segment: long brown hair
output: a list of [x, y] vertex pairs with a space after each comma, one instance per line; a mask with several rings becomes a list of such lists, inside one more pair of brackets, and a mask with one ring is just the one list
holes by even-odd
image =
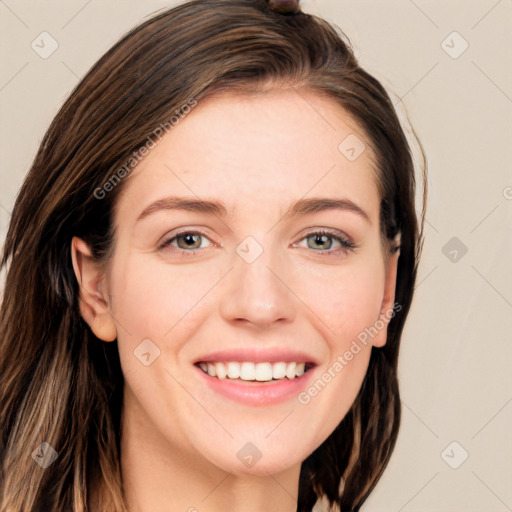
[[[2, 471], [0, 477], [0, 509], [6, 512], [24, 512], [31, 510], [82, 512], [91, 508], [91, 489], [97, 490], [98, 509], [119, 512], [127, 510], [121, 481], [119, 432], [123, 382], [116, 342], [106, 343], [95, 337], [81, 316], [78, 305], [79, 289], [72, 267], [71, 238], [77, 235], [89, 244], [97, 261], [107, 267], [113, 251], [113, 212], [128, 177], [111, 181], [132, 157], [176, 111], [180, 116], [183, 106], [223, 90], [249, 94], [283, 86], [304, 87], [332, 98], [360, 124], [376, 154], [381, 198], [381, 231], [390, 248], [397, 233], [402, 234], [395, 300], [402, 308], [390, 321], [386, 346], [372, 351], [368, 370], [355, 403], [333, 433], [301, 464], [297, 512], [310, 511], [319, 498], [345, 511], [358, 510], [377, 482], [394, 448], [400, 421], [400, 400], [396, 373], [400, 338], [412, 299], [421, 244], [422, 221], [418, 223], [415, 207], [415, 176], [411, 150], [390, 99], [381, 84], [359, 66], [344, 34], [320, 18], [302, 13], [284, 14], [271, 9], [265, 0], [193, 0], [154, 16], [129, 32], [96, 63], [69, 96], [48, 129], [15, 202], [0, 265], [8, 268], [1, 308], [0, 332], [1, 358], [0, 395]], [[44, 470], [31, 455], [45, 442], [57, 452], [57, 458]]]

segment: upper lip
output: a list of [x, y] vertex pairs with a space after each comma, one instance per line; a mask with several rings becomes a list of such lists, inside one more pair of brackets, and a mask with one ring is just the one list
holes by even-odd
[[223, 349], [215, 351], [195, 359], [194, 364], [201, 362], [249, 362], [292, 362], [318, 364], [315, 358], [304, 352], [295, 349], [275, 347], [277, 348], [249, 348]]

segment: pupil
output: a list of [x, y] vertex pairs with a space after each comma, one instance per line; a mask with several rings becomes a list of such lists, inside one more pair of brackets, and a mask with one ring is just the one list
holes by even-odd
[[197, 243], [197, 240], [195, 240], [199, 235], [190, 234], [186, 234], [182, 237], [184, 240], [186, 245], [192, 245], [195, 243]]
[[323, 241], [321, 240], [329, 237], [326, 235], [315, 235], [315, 245], [322, 247], [324, 247], [328, 241], [329, 240], [323, 240]]

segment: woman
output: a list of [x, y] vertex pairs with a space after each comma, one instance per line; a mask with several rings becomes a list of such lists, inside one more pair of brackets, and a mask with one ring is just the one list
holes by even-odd
[[252, 0], [193, 0], [155, 16], [127, 34], [97, 62], [71, 94], [49, 128], [15, 203], [1, 263], [8, 266], [0, 327], [2, 350], [1, 396], [2, 430], [1, 510], [8, 511], [234, 510], [255, 511], [358, 510], [382, 474], [396, 442], [400, 419], [400, 403], [396, 371], [400, 338], [413, 294], [421, 242], [421, 224], [416, 219], [414, 169], [409, 147], [389, 97], [378, 81], [359, 67], [347, 42], [327, 22], [301, 12], [295, 2]]

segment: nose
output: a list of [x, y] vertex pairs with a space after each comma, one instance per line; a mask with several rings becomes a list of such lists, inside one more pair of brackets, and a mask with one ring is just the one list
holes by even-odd
[[272, 256], [266, 249], [254, 262], [248, 263], [238, 256], [234, 257], [234, 269], [228, 274], [229, 284], [224, 288], [220, 306], [220, 314], [228, 323], [245, 324], [256, 329], [266, 329], [275, 325], [294, 322], [296, 314], [296, 299], [290, 286], [287, 282], [283, 264], [278, 262], [278, 258]]

